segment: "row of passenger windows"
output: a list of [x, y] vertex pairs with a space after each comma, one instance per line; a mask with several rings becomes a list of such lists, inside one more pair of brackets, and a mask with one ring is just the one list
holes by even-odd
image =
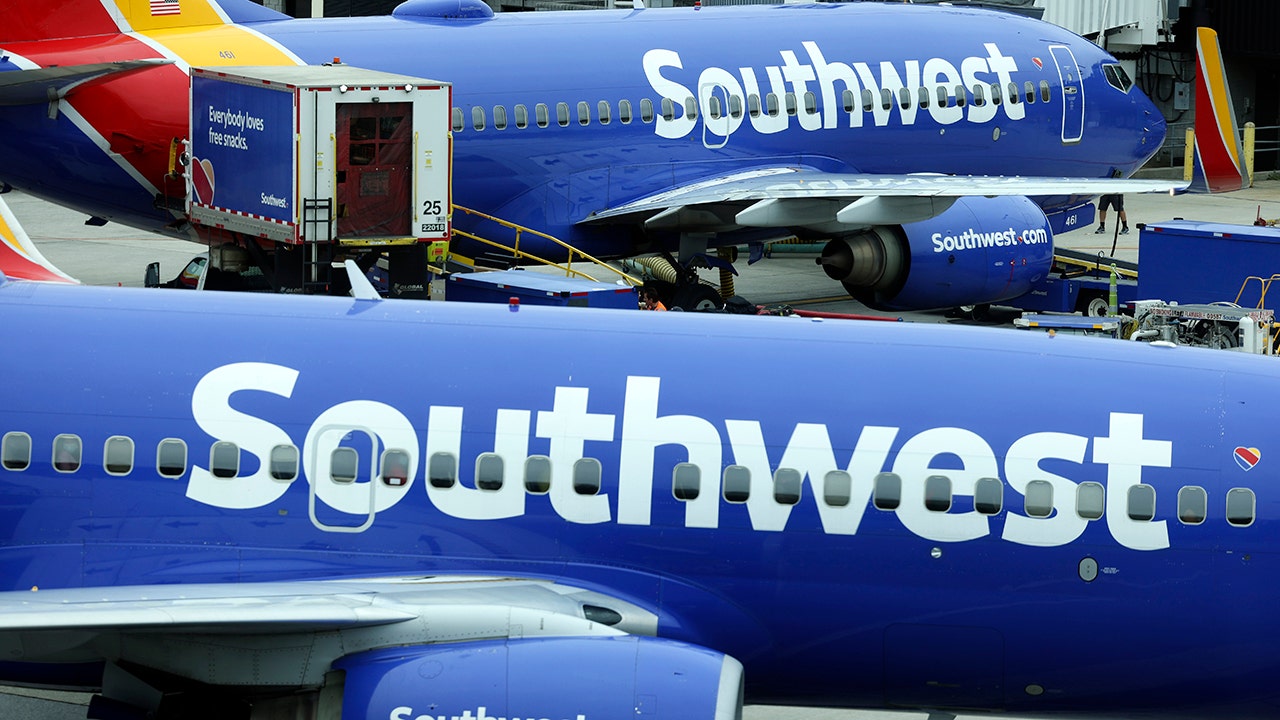
[[[1030, 518], [1048, 518], [1065, 498], [1054, 498], [1054, 484], [1035, 479], [1026, 484], [1022, 511]], [[156, 470], [161, 477], [180, 478], [188, 467], [188, 447], [183, 440], [172, 438], [159, 441], [156, 450]], [[134, 467], [135, 444], [129, 437], [113, 436], [104, 441], [103, 468], [111, 475], [128, 475]], [[32, 464], [32, 440], [26, 433], [9, 432], [0, 443], [0, 467], [19, 472]], [[80, 437], [64, 433], [54, 438], [51, 461], [56, 472], [75, 473], [83, 464], [84, 448]], [[972, 487], [973, 510], [983, 515], [997, 515], [1004, 510], [1005, 484], [997, 478], [981, 478]], [[1177, 515], [1182, 524], [1199, 525], [1208, 518], [1208, 494], [1202, 487], [1188, 486], [1178, 490]], [[1105, 487], [1093, 481], [1077, 484], [1074, 501], [1076, 515], [1087, 520], [1101, 519], [1105, 510]], [[506, 473], [504, 457], [494, 453], [479, 454], [475, 467], [475, 485], [479, 490], [494, 491], [502, 489]], [[742, 465], [729, 465], [721, 476], [721, 496], [729, 503], [746, 503], [751, 497], [751, 471]], [[804, 475], [798, 469], [780, 468], [772, 475], [772, 500], [785, 506], [800, 503]], [[458, 483], [458, 458], [452, 453], [436, 452], [427, 459], [427, 482], [433, 487], [446, 490]], [[1225, 517], [1230, 524], [1243, 527], [1254, 523], [1256, 499], [1251, 489], [1234, 488], [1226, 494]], [[679, 501], [693, 501], [701, 495], [702, 473], [698, 465], [680, 462], [672, 471], [672, 495]], [[952, 480], [943, 474], [925, 478], [923, 500], [926, 510], [944, 513], [952, 509], [955, 493]], [[220, 440], [210, 447], [209, 468], [214, 478], [238, 477], [241, 452], [236, 444]], [[378, 477], [386, 486], [397, 487], [407, 484], [410, 454], [402, 449], [387, 449], [381, 454]], [[276, 445], [270, 452], [267, 470], [273, 479], [289, 483], [299, 475], [299, 450], [293, 445]], [[898, 509], [902, 500], [902, 479], [894, 473], [880, 473], [873, 481], [872, 503], [878, 510], [891, 511]], [[524, 490], [535, 495], [549, 492], [552, 480], [552, 460], [536, 454], [523, 461]], [[845, 507], [851, 502], [853, 480], [847, 471], [833, 470], [824, 475], [821, 502], [830, 507]], [[602, 466], [598, 459], [584, 457], [574, 462], [571, 475], [574, 492], [593, 496], [601, 490]], [[1127, 490], [1126, 511], [1129, 518], [1145, 522], [1155, 518], [1156, 490], [1152, 485], [1134, 485]], [[353, 483], [358, 479], [359, 453], [351, 447], [337, 447], [330, 453], [330, 479], [336, 483]]]
[[[897, 93], [882, 87], [877, 93], [864, 87], [858, 95], [848, 88], [840, 96], [844, 113], [872, 112], [877, 104], [886, 112], [896, 105], [904, 111], [914, 106], [927, 110], [932, 102], [942, 108], [963, 107], [967, 104], [978, 106], [1022, 103], [1049, 102], [1051, 98], [1049, 82], [1041, 80], [1038, 85], [1026, 80], [1020, 92], [1017, 82], [1009, 82], [1004, 89], [998, 84], [977, 84], [970, 88], [960, 85], [898, 89]], [[792, 91], [780, 96], [776, 93], [739, 95], [720, 93], [709, 97], [708, 108], [710, 119], [742, 118], [745, 112], [751, 117], [777, 117], [783, 112], [795, 116], [802, 102], [807, 114], [817, 114], [817, 95], [810, 90], [799, 97]], [[540, 128], [548, 128], [552, 121], [550, 106], [537, 102], [531, 115], [526, 104], [515, 104], [509, 117], [506, 105], [495, 105], [492, 109], [493, 129], [505, 130], [511, 122], [518, 129], [527, 128], [531, 122]], [[698, 100], [689, 95], [678, 107], [671, 98], [662, 98], [659, 108], [664, 120], [671, 121], [681, 115], [690, 120], [698, 118]], [[567, 128], [574, 120], [569, 103], [559, 101], [555, 106], [555, 124]], [[595, 118], [603, 126], [613, 121], [613, 106], [608, 100], [596, 102]], [[471, 127], [478, 132], [489, 126], [485, 107], [473, 106], [471, 110]], [[634, 118], [632, 102], [624, 99], [617, 102], [617, 118], [621, 124], [630, 124]], [[655, 105], [650, 98], [639, 101], [639, 120], [647, 124], [655, 121]], [[591, 103], [581, 101], [576, 104], [576, 122], [584, 127], [592, 123]], [[452, 130], [459, 132], [465, 129], [464, 109], [454, 107], [452, 111]]]

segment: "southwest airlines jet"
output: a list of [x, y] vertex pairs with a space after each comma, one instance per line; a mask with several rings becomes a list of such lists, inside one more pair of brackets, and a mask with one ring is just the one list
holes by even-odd
[[[982, 328], [365, 299], [151, 291], [0, 280], [0, 514], [0, 683], [96, 689], [90, 717], [350, 720], [737, 719], [743, 702], [1066, 717], [1263, 720], [1280, 708], [1280, 622], [1274, 609], [1277, 484], [1271, 472], [1280, 377], [1273, 357]], [[716, 393], [699, 363], [664, 363], [668, 357], [729, 357], [747, 366], [797, 369]], [[1077, 392], [1053, 392], [1046, 379], [1084, 382]]]
[[[8, 7], [0, 34], [0, 181], [98, 218], [209, 241], [183, 220], [188, 181], [171, 171], [178, 142], [189, 135], [189, 68], [341, 63], [453, 83], [454, 203], [553, 235], [601, 258], [669, 251], [688, 261], [719, 245], [762, 245], [789, 236], [827, 242], [819, 263], [827, 274], [868, 305], [887, 308], [945, 307], [1015, 298], [1050, 269], [1054, 233], [1089, 224], [1093, 194], [1170, 189], [1168, 182], [1125, 179], [1162, 145], [1166, 122], [1111, 55], [1066, 30], [1019, 16], [971, 9], [866, 3], [494, 15], [481, 0], [407, 0], [388, 18], [290, 19], [243, 0], [39, 0]], [[458, 213], [456, 229], [492, 236], [484, 221]], [[549, 258], [563, 251], [527, 235], [524, 249]], [[262, 172], [251, 161], [235, 172]], [[475, 251], [459, 240], [455, 252]]]

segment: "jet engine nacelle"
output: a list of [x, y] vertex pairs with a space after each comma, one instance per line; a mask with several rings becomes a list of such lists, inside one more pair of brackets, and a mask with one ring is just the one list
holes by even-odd
[[818, 261], [831, 278], [842, 282], [851, 295], [869, 307], [887, 310], [917, 310], [1001, 302], [1027, 293], [1033, 283], [1047, 276], [1053, 261], [1053, 238], [1048, 219], [1039, 207], [1025, 197], [968, 197], [958, 199], [949, 210], [929, 220], [894, 226], [878, 226], [829, 241]]
[[514, 639], [388, 648], [347, 656], [334, 663], [335, 669], [344, 670], [342, 717], [363, 720], [401, 720], [551, 718], [617, 718], [655, 716], [704, 720], [729, 720], [741, 716], [743, 674], [741, 664], [726, 655], [696, 646], [659, 638], [635, 636]]

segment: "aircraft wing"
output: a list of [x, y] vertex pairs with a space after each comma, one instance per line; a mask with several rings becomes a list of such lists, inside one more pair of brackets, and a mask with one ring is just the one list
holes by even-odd
[[[610, 637], [657, 634], [657, 616], [636, 606], [604, 595], [547, 581], [499, 577], [453, 576], [227, 584], [126, 586], [85, 589], [45, 589], [0, 593], [0, 657], [27, 662], [91, 662], [103, 659], [103, 646], [120, 650], [120, 659], [151, 666], [202, 668], [213, 645], [229, 658], [240, 658], [201, 680], [218, 684], [318, 684], [332, 662], [345, 655], [379, 647], [525, 637]], [[243, 659], [268, 650], [275, 660], [293, 654], [285, 663], [272, 662], [267, 672], [284, 672], [288, 678], [252, 676], [263, 671]], [[298, 679], [299, 668], [310, 675]]]
[[11, 211], [4, 199], [0, 196], [0, 273], [11, 278], [51, 282], [65, 282], [76, 283], [77, 281], [54, 266], [36, 248]]
[[1119, 193], [1172, 192], [1183, 189], [1187, 183], [1156, 179], [1102, 179], [1055, 177], [979, 176], [919, 174], [881, 175], [823, 172], [805, 167], [769, 167], [717, 177], [671, 189], [592, 214], [582, 222], [598, 222], [628, 216], [650, 214], [646, 226], [690, 228], [701, 223], [709, 229], [724, 229], [728, 226], [751, 227], [827, 226], [833, 221], [851, 227], [922, 221], [936, 216], [949, 208], [956, 198], [971, 196], [1074, 196]]
[[172, 59], [140, 59], [134, 60], [38, 68], [0, 73], [0, 106], [32, 104], [49, 102], [65, 96], [78, 85], [109, 75], [115, 75], [173, 63]]

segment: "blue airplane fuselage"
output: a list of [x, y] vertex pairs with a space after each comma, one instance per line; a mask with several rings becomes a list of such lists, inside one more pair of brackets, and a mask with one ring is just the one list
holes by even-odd
[[[1268, 479], [1271, 401], [1280, 394], [1273, 358], [957, 327], [403, 302], [192, 294], [9, 284], [0, 286], [0, 317], [8, 335], [39, 351], [1, 354], [0, 434], [25, 434], [33, 447], [26, 469], [0, 468], [0, 573], [6, 590], [462, 573], [554, 579], [626, 599], [659, 615], [659, 635], [721, 650], [745, 663], [749, 701], [870, 707], [924, 707], [1119, 717], [1271, 717], [1280, 626], [1269, 611], [1277, 492]], [[669, 359], [714, 356], [773, 371], [725, 390]], [[406, 485], [370, 478], [381, 451], [395, 448], [413, 458]], [[56, 471], [51, 448], [60, 434], [83, 441], [83, 464], [73, 472]], [[302, 475], [274, 480], [265, 461], [282, 444], [300, 452]], [[239, 463], [233, 478], [212, 473], [217, 443], [234, 443]], [[177, 473], [157, 466], [158, 447], [180, 440], [188, 452]], [[343, 447], [358, 455], [357, 482], [338, 480], [333, 452]], [[530, 458], [546, 458], [551, 489], [526, 488]], [[878, 474], [898, 475], [900, 503], [881, 502]], [[1184, 499], [1204, 490], [1207, 518], [1186, 519]], [[131, 457], [106, 468], [103, 449], [128, 439]], [[1054, 393], [1046, 378], [1106, 384]], [[1085, 494], [1099, 487], [1107, 498], [1094, 515]], [[976, 489], [998, 480], [999, 507]], [[1153, 494], [1154, 517], [1142, 517], [1141, 501]]]

